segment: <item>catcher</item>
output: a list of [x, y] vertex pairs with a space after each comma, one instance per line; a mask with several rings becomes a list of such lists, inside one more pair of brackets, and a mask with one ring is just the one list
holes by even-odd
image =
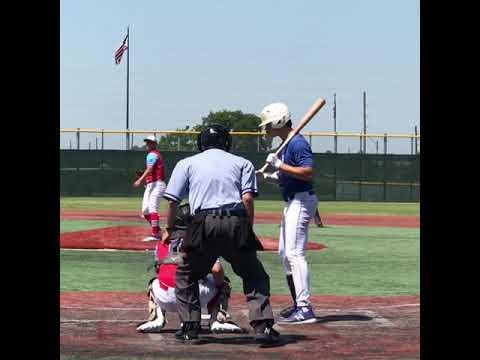
[[[177, 266], [182, 260], [183, 253], [180, 251], [190, 212], [188, 203], [178, 207], [172, 240], [169, 244], [158, 243], [155, 249], [155, 268], [157, 276], [149, 281], [147, 289], [149, 313], [148, 320], [137, 327], [137, 332], [150, 333], [159, 333], [166, 323], [166, 312], [177, 312], [177, 302], [175, 294], [175, 275]], [[243, 333], [246, 331], [231, 321], [231, 317], [227, 311], [231, 289], [230, 280], [224, 274], [223, 267], [218, 259], [209, 274], [198, 282], [201, 307], [210, 314], [209, 328], [212, 333]]]

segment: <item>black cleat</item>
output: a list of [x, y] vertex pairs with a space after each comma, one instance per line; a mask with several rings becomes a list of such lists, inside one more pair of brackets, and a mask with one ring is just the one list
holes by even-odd
[[266, 326], [262, 332], [257, 332], [254, 338], [255, 342], [262, 344], [274, 344], [279, 342], [279, 339], [280, 335], [274, 328], [270, 326]]
[[201, 341], [200, 340], [198, 335], [200, 331], [200, 323], [198, 322], [184, 322], [180, 330], [178, 330], [175, 334], [175, 339], [186, 344], [197, 344]]

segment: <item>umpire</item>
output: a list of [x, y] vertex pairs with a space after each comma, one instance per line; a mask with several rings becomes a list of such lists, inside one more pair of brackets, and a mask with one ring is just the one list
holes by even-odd
[[162, 237], [162, 242], [168, 242], [173, 230], [177, 205], [188, 195], [192, 217], [188, 225], [182, 249], [186, 254], [183, 263], [179, 264], [176, 274], [176, 293], [179, 317], [182, 324], [181, 329], [174, 334], [177, 339], [186, 343], [198, 343], [198, 335], [200, 330], [201, 310], [199, 299], [198, 281], [208, 273], [220, 255], [231, 264], [233, 271], [243, 279], [243, 289], [248, 304], [250, 324], [255, 332], [255, 341], [261, 343], [272, 343], [278, 341], [279, 335], [273, 328], [274, 321], [270, 301], [270, 284], [269, 277], [255, 253], [263, 248], [252, 230], [254, 215], [254, 197], [258, 195], [255, 171], [252, 163], [244, 158], [230, 154], [231, 136], [226, 128], [220, 125], [211, 125], [202, 131], [197, 138], [197, 143], [200, 153], [182, 160], [177, 163], [172, 173], [164, 195], [169, 203], [165, 230]]

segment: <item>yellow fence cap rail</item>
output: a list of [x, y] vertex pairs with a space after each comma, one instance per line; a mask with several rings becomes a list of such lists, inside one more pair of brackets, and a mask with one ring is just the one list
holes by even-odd
[[[62, 133], [78, 133], [117, 134], [142, 134], [177, 135], [186, 136], [199, 134], [199, 131], [155, 130], [128, 130], [100, 129], [78, 128], [64, 128], [59, 130]], [[365, 137], [370, 138], [420, 138], [420, 134], [414, 135], [416, 134], [375, 133], [347, 132], [330, 132], [312, 131], [310, 132], [302, 132], [302, 135], [316, 137], [314, 136], [341, 137], [346, 137], [361, 138]], [[263, 136], [267, 134], [264, 131], [260, 132], [237, 131], [232, 131], [230, 135], [237, 136]]]

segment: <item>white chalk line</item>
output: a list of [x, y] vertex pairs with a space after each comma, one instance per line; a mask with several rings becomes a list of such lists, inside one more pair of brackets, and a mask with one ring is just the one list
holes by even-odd
[[354, 308], [336, 309], [332, 309], [314, 308], [314, 310], [323, 312], [328, 311], [340, 312], [359, 311], [373, 310], [382, 309], [392, 308], [409, 307], [419, 307], [421, 303], [414, 303], [410, 304], [402, 304], [383, 306], [376, 306], [368, 307]]
[[[318, 308], [314, 310], [319, 311], [336, 311], [334, 312], [343, 311], [347, 312], [350, 311], [356, 311], [374, 309], [392, 308], [407, 307], [416, 307], [420, 306], [420, 303], [412, 303], [408, 304], [401, 304], [384, 306], [370, 307], [355, 308], [335, 309], [328, 309]], [[121, 308], [109, 307], [92, 307], [70, 306], [61, 306], [60, 309], [79, 309], [83, 310], [104, 311], [147, 311], [148, 313], [148, 308], [133, 308], [125, 307]], [[246, 311], [248, 315], [248, 310], [246, 310]]]
[[[349, 309], [316, 309], [316, 313], [335, 312], [345, 313], [347, 315], [355, 315], [348, 313], [361, 311], [363, 314], [371, 316], [373, 321], [379, 325], [388, 327], [395, 326], [393, 322], [381, 316], [368, 308], [353, 308]], [[146, 319], [126, 320], [128, 319], [61, 319], [59, 323], [76, 323], [80, 324], [85, 323], [97, 323], [101, 322], [112, 323], [138, 323], [146, 321]], [[72, 307], [60, 307], [63, 309], [83, 309], [97, 311], [140, 311], [144, 312], [149, 310], [144, 308], [105, 308], [107, 307], [92, 308]], [[417, 307], [421, 305], [418, 303], [412, 303], [408, 304], [402, 304], [374, 307], [374, 309], [408, 307]], [[249, 309], [243, 309], [239, 312], [248, 319]], [[202, 320], [207, 320], [211, 317], [207, 314], [202, 314]], [[346, 324], [332, 324], [334, 326], [350, 326]]]
[[145, 311], [149, 312], [147, 307], [139, 308], [134, 308], [124, 307], [120, 308], [110, 307], [91, 307], [71, 306], [60, 306], [60, 309], [75, 309], [84, 310], [105, 311]]
[[136, 323], [145, 322], [146, 320], [147, 319], [132, 320], [112, 319], [106, 319], [102, 320], [98, 319], [62, 319], [61, 318], [60, 323], [97, 323], [101, 322], [112, 323]]
[[[394, 327], [397, 325], [395, 323], [383, 317], [374, 311], [365, 309], [324, 309], [318, 310], [318, 308], [315, 312], [317, 317], [329, 316], [324, 313], [335, 312], [340, 312], [346, 315], [363, 315], [371, 317], [371, 321], [375, 324], [381, 327]], [[336, 322], [336, 321], [328, 323], [328, 326], [339, 327], [346, 327], [359, 326], [359, 322], [354, 320], [348, 320], [350, 321]], [[240, 313], [248, 318], [249, 310], [241, 310]], [[276, 323], [275, 326], [278, 330], [284, 330], [284, 327]], [[287, 323], [286, 326], [290, 326]], [[357, 314], [353, 314], [356, 312]], [[359, 312], [362, 314], [358, 314]]]
[[[145, 319], [136, 320], [122, 319], [103, 319], [105, 320], [99, 319], [66, 319], [64, 318], [60, 320], [60, 323], [96, 323], [100, 322], [115, 323], [136, 323], [148, 321]], [[210, 315], [208, 314], [202, 314], [201, 317], [202, 320], [208, 320], [210, 319]]]

